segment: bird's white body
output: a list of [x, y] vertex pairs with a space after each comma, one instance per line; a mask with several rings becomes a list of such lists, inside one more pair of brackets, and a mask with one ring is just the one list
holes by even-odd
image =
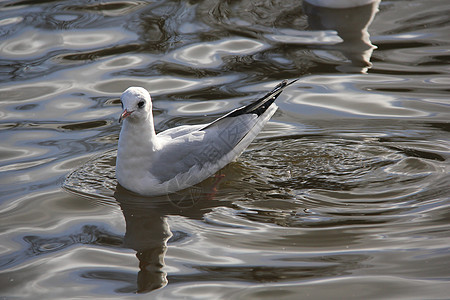
[[284, 86], [279, 85], [274, 90], [276, 94], [268, 94], [256, 102], [231, 112], [209, 124], [180, 126], [156, 134], [153, 120], [151, 99], [149, 93], [143, 88], [131, 87], [123, 93], [121, 99], [124, 110], [121, 117], [123, 124], [120, 134], [116, 164], [116, 178], [123, 187], [138, 194], [151, 196], [172, 193], [187, 188], [200, 182], [211, 176], [240, 155], [249, 145], [278, 108], [273, 102], [287, 85], [284, 81]]

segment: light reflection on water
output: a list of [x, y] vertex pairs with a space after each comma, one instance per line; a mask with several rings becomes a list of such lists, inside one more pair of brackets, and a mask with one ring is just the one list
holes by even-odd
[[[199, 2], [120, 2], [86, 3], [82, 1], [41, 3], [5, 1], [0, 12], [0, 141], [0, 296], [26, 298], [118, 298], [138, 292], [157, 298], [340, 298], [448, 298], [448, 269], [449, 146], [448, 63], [448, 4], [444, 1], [395, 1], [338, 11], [292, 0], [271, 3], [207, 1]], [[114, 174], [120, 92], [131, 85], [142, 85], [151, 91], [158, 131], [178, 125], [206, 122], [259, 96], [282, 79], [301, 78], [277, 100], [279, 111], [240, 159], [200, 185], [167, 197], [143, 198], [118, 188]]]

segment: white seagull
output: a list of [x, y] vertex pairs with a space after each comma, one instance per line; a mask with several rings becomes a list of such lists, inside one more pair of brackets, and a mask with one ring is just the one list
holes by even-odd
[[208, 124], [194, 125], [185, 125], [169, 129], [156, 134], [154, 126], [151, 97], [148, 91], [141, 87], [131, 87], [124, 91], [121, 97], [123, 111], [118, 121], [123, 123], [119, 138], [116, 165], [116, 177], [120, 185], [135, 193], [148, 196], [168, 194], [184, 189], [201, 182], [214, 174], [239, 156], [254, 139], [278, 108], [274, 101], [282, 92], [285, 88], [296, 81], [288, 82], [284, 80], [263, 97], [252, 103], [234, 110]]

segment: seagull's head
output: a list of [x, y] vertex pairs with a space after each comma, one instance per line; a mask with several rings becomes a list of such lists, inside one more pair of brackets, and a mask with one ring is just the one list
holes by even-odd
[[138, 121], [139, 120], [145, 120], [150, 114], [152, 109], [152, 105], [151, 98], [149, 92], [145, 89], [141, 87], [130, 87], [123, 92], [120, 99], [121, 101], [123, 111], [119, 119], [119, 122], [127, 118], [130, 120]]

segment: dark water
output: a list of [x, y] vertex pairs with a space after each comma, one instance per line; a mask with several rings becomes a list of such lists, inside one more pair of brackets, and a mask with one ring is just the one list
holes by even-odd
[[[364, 298], [448, 299], [450, 295], [449, 177], [450, 121], [450, 5], [448, 1], [381, 1], [377, 13], [376, 4], [348, 9], [319, 8], [298, 1], [1, 1], [0, 7], [0, 297], [8, 299], [126, 298], [133, 297], [168, 299], [339, 299]], [[181, 124], [206, 122], [263, 94], [281, 79], [301, 79], [278, 99], [279, 110], [258, 138], [237, 162], [230, 164], [216, 176], [188, 190], [158, 198], [139, 198], [116, 186], [114, 175], [115, 152], [118, 138], [119, 94], [130, 85], [142, 85], [152, 92], [158, 131]]]

